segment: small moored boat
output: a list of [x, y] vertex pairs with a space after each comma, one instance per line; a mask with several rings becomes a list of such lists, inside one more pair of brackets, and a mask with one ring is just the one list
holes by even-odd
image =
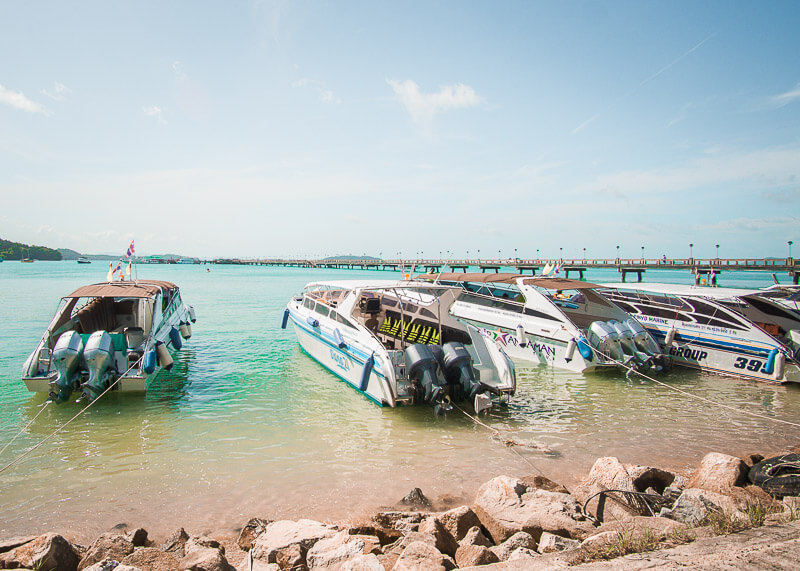
[[417, 279], [458, 286], [466, 291], [450, 308], [450, 313], [461, 321], [479, 328], [483, 334], [497, 343], [515, 360], [584, 373], [612, 369], [659, 371], [670, 365], [670, 359], [664, 355], [655, 339], [625, 311], [596, 292], [597, 284], [555, 277], [537, 277], [508, 273], [443, 273], [419, 275]]
[[452, 401], [470, 400], [477, 412], [491, 406], [492, 398], [514, 395], [517, 379], [512, 362], [494, 343], [488, 342], [475, 327], [459, 323], [449, 313], [449, 309], [462, 292], [459, 288], [405, 281], [331, 281], [310, 283], [304, 289], [301, 295], [290, 300], [284, 314], [282, 328], [291, 320], [303, 350], [325, 367], [378, 404], [393, 407], [403, 404], [430, 403], [440, 411], [449, 409]]
[[85, 257], [80, 257], [77, 259], [77, 263], [80, 264], [90, 264], [91, 262], [91, 260]]
[[24, 363], [22, 377], [29, 391], [47, 393], [54, 402], [64, 402], [75, 391], [80, 391], [83, 398], [92, 401], [109, 387], [121, 391], [144, 391], [162, 368], [171, 369], [173, 361], [170, 353], [180, 349], [184, 339], [191, 337], [191, 325], [195, 320], [193, 307], [183, 304], [178, 286], [166, 281], [139, 280], [135, 281], [113, 281], [83, 286], [63, 298], [55, 315], [36, 348]]

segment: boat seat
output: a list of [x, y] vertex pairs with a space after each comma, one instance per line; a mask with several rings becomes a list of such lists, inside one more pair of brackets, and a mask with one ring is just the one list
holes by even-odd
[[144, 332], [141, 327], [126, 327], [123, 331], [125, 336], [126, 342], [129, 349], [133, 349], [138, 347], [144, 342], [145, 338]]

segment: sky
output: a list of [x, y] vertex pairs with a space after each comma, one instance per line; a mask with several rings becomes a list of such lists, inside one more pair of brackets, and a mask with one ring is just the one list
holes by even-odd
[[133, 238], [139, 255], [171, 253], [208, 258], [315, 258], [343, 254], [389, 257], [576, 258], [631, 257], [689, 257], [713, 257], [733, 258], [788, 255], [788, 241], [800, 239], [800, 1], [435, 1], [186, 1], [3, 0], [0, 4], [0, 238], [86, 253], [122, 254]]

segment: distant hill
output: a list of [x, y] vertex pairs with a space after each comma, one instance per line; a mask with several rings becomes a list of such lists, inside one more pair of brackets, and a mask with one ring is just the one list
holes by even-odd
[[62, 260], [62, 254], [57, 250], [40, 246], [33, 246], [26, 244], [0, 239], [0, 257], [6, 260], [20, 260], [24, 258], [28, 258], [36, 260], [42, 260], [57, 261]]
[[73, 250], [69, 249], [58, 248], [57, 251], [62, 254], [62, 259], [70, 261], [72, 260], [76, 260], [80, 257], [83, 257], [80, 253]]

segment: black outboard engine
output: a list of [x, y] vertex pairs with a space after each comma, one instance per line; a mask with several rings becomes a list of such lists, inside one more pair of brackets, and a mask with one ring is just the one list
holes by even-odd
[[57, 373], [56, 379], [50, 383], [52, 388], [48, 396], [55, 402], [59, 403], [67, 400], [75, 387], [80, 375], [79, 367], [81, 354], [83, 350], [83, 342], [81, 336], [76, 331], [72, 330], [64, 333], [60, 336], [52, 353], [52, 361]]
[[445, 374], [448, 382], [459, 383], [465, 395], [472, 401], [481, 388], [480, 382], [476, 381], [472, 367], [472, 360], [470, 355], [462, 343], [450, 341], [443, 345], [443, 357]]
[[421, 344], [412, 344], [407, 347], [405, 351], [406, 363], [406, 370], [409, 378], [418, 381], [424, 389], [424, 401], [431, 403], [435, 403], [446, 396], [446, 387], [441, 383], [436, 371], [437, 371], [438, 361], [428, 345]]

